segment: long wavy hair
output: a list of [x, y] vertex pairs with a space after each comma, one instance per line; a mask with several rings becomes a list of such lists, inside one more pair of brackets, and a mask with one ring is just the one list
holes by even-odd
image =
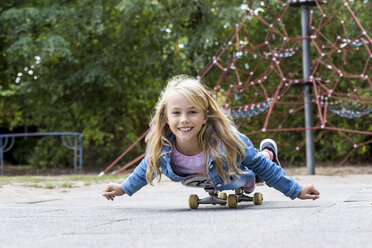
[[[225, 183], [228, 177], [243, 173], [239, 166], [241, 160], [245, 155], [244, 148], [244, 144], [234, 130], [234, 125], [230, 116], [228, 115], [220, 108], [210, 92], [200, 81], [192, 77], [185, 75], [180, 75], [174, 77], [169, 80], [167, 85], [161, 93], [157, 103], [154, 109], [150, 123], [150, 131], [146, 137], [146, 144], [147, 142], [146, 152], [148, 159], [148, 163], [146, 175], [147, 182], [152, 185], [152, 181], [156, 176], [160, 182], [161, 176], [158, 161], [163, 154], [161, 154], [162, 150], [165, 145], [171, 146], [171, 153], [173, 150], [173, 145], [168, 139], [172, 133], [170, 128], [167, 123], [167, 100], [170, 93], [176, 91], [185, 96], [192, 105], [203, 112], [208, 121], [202, 127], [198, 134], [198, 141], [200, 146], [203, 150], [205, 157], [205, 173], [208, 169], [207, 167], [210, 154], [215, 162], [217, 173]], [[223, 168], [223, 164], [227, 165], [227, 170]]]

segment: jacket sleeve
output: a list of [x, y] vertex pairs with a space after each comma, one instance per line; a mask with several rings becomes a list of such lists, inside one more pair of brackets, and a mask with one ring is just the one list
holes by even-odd
[[148, 159], [146, 156], [135, 169], [129, 176], [121, 185], [124, 192], [130, 196], [131, 196], [147, 184], [146, 176], [147, 164]]
[[239, 136], [243, 141], [247, 147], [245, 148], [246, 156], [243, 158], [242, 165], [247, 167], [262, 179], [269, 185], [281, 192], [288, 197], [294, 199], [298, 196], [303, 187], [292, 178], [286, 175], [284, 169], [274, 163], [261, 154], [258, 154], [253, 146], [252, 142], [244, 135], [239, 133]]

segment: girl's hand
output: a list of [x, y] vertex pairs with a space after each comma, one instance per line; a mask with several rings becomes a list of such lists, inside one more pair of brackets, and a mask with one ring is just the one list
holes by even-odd
[[315, 200], [319, 198], [319, 191], [312, 185], [307, 186], [303, 187], [299, 195], [298, 196], [299, 199], [310, 199]]
[[104, 191], [102, 195], [108, 200], [114, 200], [115, 196], [120, 196], [125, 194], [121, 186], [121, 184], [113, 183], [109, 183], [104, 190]]

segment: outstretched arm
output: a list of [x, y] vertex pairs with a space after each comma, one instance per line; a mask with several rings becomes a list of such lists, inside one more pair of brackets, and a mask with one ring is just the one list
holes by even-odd
[[108, 200], [114, 200], [115, 196], [120, 196], [125, 194], [124, 190], [122, 189], [121, 184], [113, 183], [109, 183], [104, 190], [103, 195]]
[[307, 186], [303, 187], [299, 195], [298, 196], [299, 199], [310, 199], [315, 200], [319, 198], [319, 191], [312, 185]]

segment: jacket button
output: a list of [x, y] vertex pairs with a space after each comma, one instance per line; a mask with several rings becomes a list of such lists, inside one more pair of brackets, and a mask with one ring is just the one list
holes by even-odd
[[217, 184], [217, 187], [221, 187], [222, 186], [219, 182], [219, 184]]

